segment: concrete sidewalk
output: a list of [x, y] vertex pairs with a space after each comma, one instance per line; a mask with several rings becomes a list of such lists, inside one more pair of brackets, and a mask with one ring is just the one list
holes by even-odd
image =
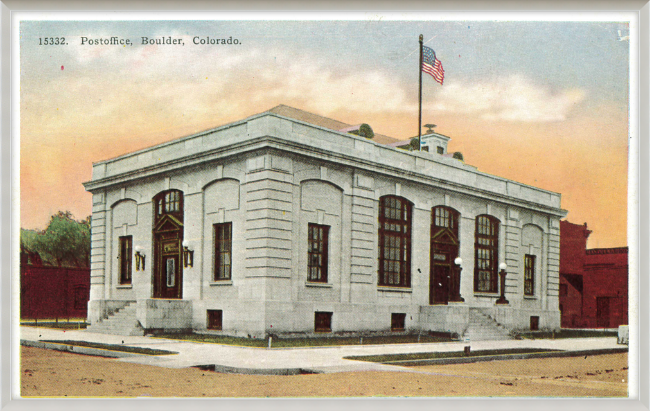
[[20, 339], [30, 341], [53, 340], [77, 340], [110, 344], [120, 344], [137, 347], [159, 349], [177, 352], [179, 354], [158, 356], [140, 355], [117, 359], [120, 361], [171, 368], [182, 368], [196, 366], [211, 366], [217, 371], [256, 374], [293, 374], [301, 372], [395, 371], [412, 372], [408, 367], [389, 365], [343, 359], [346, 356], [409, 353], [462, 351], [465, 346], [469, 345], [473, 351], [493, 349], [526, 348], [549, 349], [571, 351], [592, 351], [622, 348], [627, 346], [618, 345], [616, 337], [569, 339], [512, 340], [440, 343], [369, 345], [293, 348], [272, 348], [244, 347], [205, 343], [201, 343], [137, 336], [123, 336], [92, 333], [85, 330], [74, 331], [20, 326]]

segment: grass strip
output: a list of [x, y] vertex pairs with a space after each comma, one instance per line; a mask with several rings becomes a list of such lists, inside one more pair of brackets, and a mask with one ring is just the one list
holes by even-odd
[[176, 352], [164, 350], [127, 346], [116, 344], [108, 344], [91, 342], [68, 340], [40, 340], [43, 342], [54, 343], [59, 344], [101, 349], [124, 352], [148, 355], [166, 355], [179, 354]]
[[[447, 336], [420, 335], [419, 340], [417, 335], [401, 335], [399, 336], [346, 337], [338, 337], [334, 336], [330, 337], [300, 338], [281, 338], [273, 337], [272, 342], [272, 348], [288, 348], [330, 346], [389, 344], [426, 343], [433, 343], [457, 341]], [[268, 339], [259, 339], [238, 337], [207, 335], [209, 334], [172, 334], [156, 334], [156, 337], [170, 339], [230, 345], [257, 347], [268, 347]]]
[[471, 357], [492, 356], [514, 354], [521, 354], [562, 351], [563, 350], [543, 349], [532, 349], [523, 348], [519, 349], [504, 349], [482, 350], [471, 351], [467, 356], [464, 351], [444, 352], [428, 352], [418, 353], [396, 354], [373, 355], [363, 356], [352, 356], [344, 357], [345, 359], [366, 361], [380, 363], [387, 363], [404, 361], [438, 359], [467, 357]]
[[578, 338], [583, 338], [614, 337], [618, 336], [618, 331], [579, 330], [561, 330], [556, 332], [546, 331], [525, 332], [516, 334], [523, 339], [555, 339]]
[[45, 328], [62, 329], [70, 330], [83, 329], [87, 329], [87, 325], [84, 321], [80, 323], [76, 322], [21, 322], [20, 325], [23, 326], [41, 327]]

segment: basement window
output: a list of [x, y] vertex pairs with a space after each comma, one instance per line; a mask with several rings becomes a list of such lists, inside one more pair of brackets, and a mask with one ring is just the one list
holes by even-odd
[[222, 330], [222, 310], [207, 310], [207, 318], [208, 322], [207, 327], [210, 330]]
[[315, 312], [315, 332], [332, 332], [331, 326], [332, 312]]
[[391, 316], [391, 331], [397, 332], [398, 331], [404, 331], [405, 329], [405, 320], [406, 314], [404, 313], [392, 313]]
[[539, 330], [539, 316], [531, 316], [530, 319], [530, 329], [531, 331], [535, 331]]

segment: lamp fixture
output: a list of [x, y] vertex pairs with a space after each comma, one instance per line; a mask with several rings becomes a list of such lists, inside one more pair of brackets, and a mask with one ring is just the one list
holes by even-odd
[[185, 268], [189, 267], [193, 267], [193, 257], [194, 251], [189, 249], [189, 243], [187, 240], [183, 240], [182, 244], [183, 248], [183, 258], [184, 266]]
[[135, 252], [136, 271], [139, 271], [141, 266], [143, 272], [145, 269], [145, 256], [143, 252], [142, 247], [136, 245]]

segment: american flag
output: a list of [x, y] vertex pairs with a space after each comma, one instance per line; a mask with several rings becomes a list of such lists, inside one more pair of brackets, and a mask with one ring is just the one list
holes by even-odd
[[438, 82], [442, 85], [444, 78], [444, 70], [441, 63], [437, 58], [433, 49], [423, 46], [423, 52], [422, 71], [429, 74]]

